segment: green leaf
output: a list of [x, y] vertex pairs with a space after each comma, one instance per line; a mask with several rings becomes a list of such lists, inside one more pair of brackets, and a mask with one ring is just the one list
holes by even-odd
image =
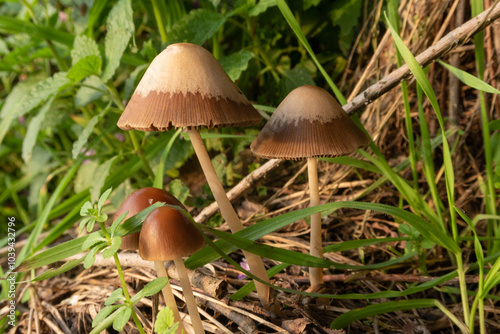
[[108, 316], [112, 312], [118, 308], [126, 305], [122, 304], [120, 305], [115, 305], [107, 306], [101, 309], [94, 319], [93, 318], [92, 327], [94, 328], [92, 332], [99, 333], [104, 329], [110, 326], [114, 319], [115, 315], [112, 316], [110, 320], [106, 320], [110, 323], [106, 326], [104, 328], [102, 324]]
[[111, 246], [103, 251], [102, 254], [103, 258], [106, 259], [112, 257], [119, 249], [121, 245], [122, 241], [122, 237], [118, 236], [114, 236], [111, 242]]
[[[231, 301], [232, 300], [236, 300], [237, 301], [242, 299], [255, 290], [255, 285], [254, 281], [251, 281], [241, 288], [235, 293], [230, 296]], [[282, 263], [280, 264], [275, 266], [266, 271], [269, 278], [271, 278], [278, 273], [287, 268], [287, 267], [291, 265], [287, 263]]]
[[119, 0], [113, 7], [109, 13], [106, 24], [107, 32], [105, 39], [105, 46], [106, 64], [102, 76], [102, 81], [107, 82], [114, 74], [120, 63], [120, 60], [129, 43], [130, 38], [132, 37], [134, 32], [133, 13], [130, 0]]
[[173, 312], [167, 305], [161, 309], [157, 315], [156, 322], [154, 327], [154, 331], [158, 334], [168, 334], [175, 333], [180, 323], [175, 323]]
[[117, 288], [119, 289], [114, 290], [106, 300], [105, 303], [106, 307], [107, 306], [111, 305], [118, 301], [122, 301], [126, 299], [125, 298], [123, 294], [123, 289], [121, 288]]
[[97, 100], [104, 95], [108, 91], [105, 85], [98, 76], [94, 76], [87, 77], [82, 83], [82, 85], [77, 92], [75, 98], [74, 103], [75, 101], [75, 107], [78, 108], [85, 106], [93, 101]]
[[187, 42], [199, 45], [203, 44], [208, 39], [224, 24], [226, 18], [216, 12], [206, 9], [201, 8], [192, 10], [179, 21], [174, 24], [168, 36], [168, 44], [171, 44], [181, 42]]
[[19, 107], [16, 111], [15, 117], [19, 117], [24, 115], [29, 112], [48, 99], [70, 84], [70, 80], [66, 77], [67, 73], [65, 72], [56, 72], [53, 76], [41, 81], [32, 88], [26, 97], [22, 99]]
[[175, 197], [182, 203], [185, 203], [186, 199], [190, 196], [190, 192], [189, 187], [188, 187], [179, 179], [175, 179], [170, 182], [169, 187], [169, 192]]
[[333, 25], [340, 27], [342, 35], [346, 35], [350, 33], [357, 24], [361, 13], [362, 4], [362, 0], [336, 0], [333, 6], [335, 8], [331, 11], [330, 16]]
[[138, 302], [143, 298], [149, 296], [151, 296], [157, 293], [166, 286], [168, 282], [168, 278], [164, 277], [160, 277], [160, 278], [155, 279], [149, 283], [141, 290], [135, 295], [131, 298], [132, 303], [134, 304]]
[[454, 67], [438, 59], [438, 62], [456, 76], [460, 80], [465, 84], [473, 88], [489, 93], [496, 94], [500, 94], [500, 91], [496, 89], [487, 83], [480, 79], [460, 69]]
[[97, 244], [102, 242], [106, 242], [107, 244], [107, 240], [106, 239], [100, 231], [99, 231], [89, 235], [83, 243], [81, 249], [84, 251], [91, 248], [92, 247]]
[[77, 159], [75, 158], [81, 153], [84, 146], [88, 143], [88, 139], [90, 135], [93, 131], [95, 126], [98, 122], [101, 116], [102, 115], [97, 115], [93, 117], [92, 117], [85, 127], [79, 135], [77, 140], [73, 143], [72, 154], [73, 159]]
[[80, 211], [80, 215], [82, 216], [86, 216], [90, 214], [91, 214], [91, 210], [93, 210], [93, 207], [91, 202], [90, 201], [86, 201], [82, 207], [81, 207]]
[[264, 12], [270, 7], [275, 6], [276, 4], [275, 0], [260, 0], [259, 2], [248, 11], [248, 15], [251, 16], [257, 16]]
[[242, 72], [246, 70], [249, 62], [252, 57], [252, 53], [247, 50], [243, 49], [228, 56], [220, 57], [219, 62], [224, 70], [233, 81], [238, 80]]
[[87, 224], [88, 223], [92, 220], [95, 220], [95, 217], [86, 217], [82, 219], [79, 225], [78, 231], [78, 235], [80, 235]]
[[100, 213], [102, 209], [105, 202], [108, 198], [110, 195], [112, 191], [112, 187], [110, 188], [108, 188], [105, 192], [101, 194], [98, 200], [97, 207], [97, 208]]
[[336, 318], [330, 325], [330, 329], [341, 329], [358, 320], [365, 319], [365, 318], [390, 312], [405, 310], [410, 310], [419, 308], [436, 307], [436, 300], [432, 299], [418, 299], [416, 300], [407, 300], [386, 302], [370, 305], [366, 307], [353, 310], [345, 313]]
[[46, 271], [33, 279], [32, 281], [40, 281], [51, 278], [68, 271], [72, 269], [83, 262], [84, 261], [84, 257], [83, 256], [79, 259], [74, 259], [67, 262], [59, 268], [57, 269], [52, 268]]
[[287, 70], [284, 72], [279, 84], [280, 88], [280, 93], [283, 97], [287, 95], [294, 89], [304, 85], [315, 85], [311, 75], [303, 66], [298, 66], [290, 70]]
[[97, 75], [99, 74], [102, 62], [101, 58], [93, 55], [81, 59], [74, 65], [72, 66], [67, 75], [67, 78], [71, 80], [74, 83], [78, 82], [87, 77], [93, 75]]
[[101, 243], [96, 245], [95, 245], [90, 249], [85, 258], [84, 263], [84, 268], [87, 269], [91, 267], [95, 261], [95, 255], [101, 251], [101, 250], [107, 246], [107, 244], [105, 243]]
[[75, 37], [73, 48], [71, 51], [72, 65], [75, 66], [79, 61], [88, 57], [93, 56], [97, 57], [101, 60], [101, 55], [97, 43], [93, 39], [89, 37], [84, 35], [79, 36]]
[[130, 318], [132, 314], [132, 307], [127, 305], [118, 310], [115, 318], [113, 322], [113, 328], [117, 331], [122, 331], [124, 327]]
[[38, 114], [32, 119], [28, 127], [25, 138], [24, 137], [22, 148], [22, 157], [25, 163], [27, 163], [30, 161], [35, 144], [39, 133], [42, 127], [46, 115], [49, 111], [53, 101], [55, 100], [53, 96], [40, 110]]
[[92, 203], [97, 201], [102, 188], [104, 185], [107, 177], [108, 177], [110, 169], [113, 163], [117, 156], [115, 156], [112, 158], [107, 160], [97, 168], [96, 173], [94, 177], [92, 185], [90, 189], [91, 199]]
[[125, 218], [127, 215], [129, 211], [126, 211], [118, 217], [116, 218], [115, 219], [110, 228], [110, 232], [112, 237], [114, 237], [114, 232], [115, 234], [116, 229], [119, 225]]

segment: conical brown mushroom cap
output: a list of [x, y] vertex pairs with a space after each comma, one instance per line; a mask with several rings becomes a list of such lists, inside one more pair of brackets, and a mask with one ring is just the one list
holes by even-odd
[[213, 55], [205, 49], [197, 45], [186, 43], [171, 44], [155, 58], [144, 75], [118, 122], [118, 126], [125, 130], [135, 129], [145, 131], [165, 131], [173, 128], [186, 127], [195, 128], [206, 127], [210, 128], [232, 126], [247, 126], [259, 123], [262, 118], [241, 91], [227, 75]]
[[313, 157], [331, 157], [347, 155], [360, 147], [366, 146], [370, 140], [355, 124], [348, 116], [337, 101], [327, 92], [323, 89], [315, 86], [306, 85], [294, 89], [280, 104], [250, 147], [253, 153], [259, 157], [296, 160]]
[[[128, 211], [128, 213], [124, 220], [129, 218], [157, 202], [165, 202], [166, 204], [175, 205], [185, 209], [182, 203], [175, 197], [166, 191], [165, 190], [152, 187], [147, 187], [135, 191], [128, 196], [121, 205], [115, 215], [115, 219], [124, 213]], [[137, 232], [123, 237], [121, 247], [119, 248], [124, 249], [135, 250], [139, 249], [139, 232]]]
[[179, 210], [169, 207], [164, 206], [153, 210], [146, 218], [141, 229], [139, 240], [139, 250], [141, 258], [148, 261], [168, 261], [181, 258], [192, 254], [201, 249], [204, 245], [204, 239], [202, 235], [189, 219]]

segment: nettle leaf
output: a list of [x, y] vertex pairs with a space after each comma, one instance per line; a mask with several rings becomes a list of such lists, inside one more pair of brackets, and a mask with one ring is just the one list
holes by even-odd
[[23, 98], [21, 103], [16, 113], [15, 117], [19, 117], [24, 115], [29, 112], [48, 99], [70, 84], [70, 80], [66, 76], [68, 72], [57, 72], [53, 76], [41, 81], [34, 86], [30, 91], [27, 96]]
[[92, 185], [90, 189], [91, 201], [95, 202], [98, 200], [101, 190], [105, 183], [106, 179], [109, 174], [110, 169], [113, 163], [117, 156], [113, 157], [102, 164], [97, 168], [96, 173]]
[[276, 1], [274, 0], [260, 0], [258, 4], [257, 4], [248, 11], [248, 15], [251, 16], [257, 16], [266, 11], [268, 8], [276, 5]]
[[112, 257], [117, 252], [121, 245], [122, 241], [122, 237], [118, 236], [114, 236], [111, 242], [111, 246], [103, 251], [102, 254], [103, 258], [106, 259]]
[[125, 306], [116, 312], [117, 313], [115, 318], [113, 322], [113, 328], [117, 331], [122, 331], [124, 327], [130, 318], [132, 313], [132, 309], [131, 306]]
[[203, 44], [208, 39], [224, 24], [226, 18], [216, 12], [206, 9], [197, 9], [192, 10], [179, 21], [175, 23], [169, 34], [168, 44], [183, 42], [187, 42], [199, 45]]
[[129, 43], [130, 38], [132, 37], [134, 32], [133, 13], [130, 0], [119, 0], [112, 8], [108, 16], [106, 23], [107, 33], [105, 39], [105, 53], [107, 62], [102, 75], [103, 82], [107, 82], [112, 77], [119, 65], [122, 56]]
[[94, 40], [89, 37], [84, 35], [79, 35], [81, 36], [76, 36], [74, 41], [73, 48], [71, 51], [72, 64], [73, 66], [83, 59], [89, 56], [95, 56], [101, 59], [101, 55], [97, 44]]
[[74, 82], [78, 82], [89, 76], [94, 75], [98, 75], [100, 71], [102, 60], [100, 56], [91, 55], [81, 59], [74, 65], [72, 66], [67, 75], [67, 78]]
[[252, 57], [252, 53], [247, 50], [241, 50], [228, 56], [222, 57], [219, 60], [220, 63], [224, 70], [233, 81], [238, 80], [242, 72], [246, 70], [248, 66], [248, 63]]
[[166, 334], [175, 333], [180, 323], [175, 323], [173, 312], [168, 306], [161, 309], [157, 315], [156, 322], [155, 321], [154, 331], [159, 334]]
[[190, 191], [189, 187], [185, 186], [187, 185], [179, 179], [175, 179], [170, 182], [169, 186], [169, 190], [171, 194], [177, 198], [181, 203], [185, 203], [186, 199], [190, 196]]
[[361, 13], [362, 4], [362, 0], [337, 0], [334, 5], [334, 9], [331, 11], [330, 16], [333, 25], [338, 26], [341, 30], [341, 35], [346, 35], [350, 33], [357, 24], [359, 18]]
[[119, 288], [114, 291], [113, 291], [105, 302], [105, 305], [109, 306], [110, 305], [114, 304], [115, 302], [125, 300], [125, 297], [123, 296], [123, 292], [122, 288]]
[[55, 100], [53, 96], [40, 110], [38, 114], [32, 119], [28, 127], [25, 137], [23, 141], [22, 150], [22, 157], [26, 164], [29, 162], [32, 156], [33, 149], [35, 145], [38, 135], [42, 127], [46, 115], [49, 111], [53, 101]]
[[79, 88], [77, 92], [74, 100], [76, 109], [85, 106], [93, 101], [97, 100], [104, 95], [108, 91], [105, 85], [98, 76], [93, 75], [86, 78], [82, 83], [82, 87]]
[[89, 137], [98, 121], [100, 120], [101, 116], [102, 115], [97, 115], [93, 117], [92, 117], [85, 127], [79, 135], [77, 140], [73, 143], [72, 155], [73, 159], [76, 159], [77, 157], [81, 152], [83, 148], [87, 143]]

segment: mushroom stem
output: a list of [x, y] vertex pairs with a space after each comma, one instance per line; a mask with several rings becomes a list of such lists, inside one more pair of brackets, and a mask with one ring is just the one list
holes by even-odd
[[[321, 213], [316, 213], [311, 216], [310, 248], [310, 255], [321, 258], [323, 257], [321, 228]], [[320, 205], [317, 168], [317, 159], [313, 157], [308, 159], [308, 173], [310, 197], [310, 207]], [[310, 267], [309, 269], [311, 286], [323, 284], [323, 272], [322, 268], [314, 268]]]
[[[188, 129], [188, 133], [196, 154], [214, 197], [219, 206], [223, 218], [225, 219], [233, 233], [242, 230], [244, 227], [229, 200], [218, 178], [209, 156], [199, 133], [196, 129]], [[269, 282], [266, 270], [262, 260], [259, 256], [245, 251], [242, 252], [247, 260], [251, 272], [265, 282]], [[267, 306], [269, 303], [269, 287], [255, 280], [254, 282], [262, 305]]]
[[178, 258], [179, 259], [173, 259], [178, 273], [181, 286], [184, 294], [185, 300], [191, 320], [195, 334], [200, 334], [205, 333], [203, 326], [194, 296], [186, 268], [182, 259]]
[[[164, 297], [166, 305], [172, 310], [175, 322], [179, 322], [179, 326], [177, 330], [178, 333], [182, 333], [185, 329], [177, 307], [177, 305], [169, 282], [167, 282], [167, 285], [162, 289], [162, 293]], [[154, 261], [154, 262], [158, 277], [164, 277], [168, 278], [168, 276], [163, 261]]]

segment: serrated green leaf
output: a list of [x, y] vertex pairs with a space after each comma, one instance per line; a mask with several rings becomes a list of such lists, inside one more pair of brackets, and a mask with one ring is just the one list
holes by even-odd
[[117, 288], [119, 289], [114, 290], [106, 300], [104, 304], [108, 306], [114, 304], [115, 302], [125, 300], [125, 298], [123, 294], [123, 289], [121, 288]]
[[[108, 325], [105, 327], [101, 327], [101, 325], [105, 320], [108, 316], [112, 312], [118, 308], [125, 306], [123, 305], [110, 305], [112, 306], [107, 306], [101, 309], [94, 319], [93, 318], [92, 327], [94, 328], [92, 332], [94, 332], [98, 333], [104, 329], [110, 326], [112, 322], [114, 319], [114, 317], [110, 320]], [[99, 327], [95, 326], [99, 325]]]
[[62, 89], [70, 84], [70, 80], [66, 77], [67, 73], [65, 72], [56, 72], [53, 76], [41, 81], [34, 86], [30, 91], [26, 97], [22, 99], [19, 107], [16, 111], [15, 117], [19, 117], [24, 115], [32, 110], [42, 103], [42, 102], [47, 100], [51, 97], [56, 94]]
[[117, 156], [114, 157], [106, 161], [97, 168], [95, 176], [92, 185], [90, 189], [91, 201], [95, 202], [98, 200], [101, 190], [105, 183], [106, 179], [108, 176], [112, 165]]
[[40, 110], [38, 114], [32, 119], [28, 127], [25, 137], [23, 141], [22, 150], [22, 157], [25, 163], [27, 163], [30, 161], [35, 144], [39, 133], [41, 129], [46, 115], [49, 111], [53, 101], [54, 101], [54, 97], [51, 97], [46, 103]]
[[76, 36], [74, 41], [73, 48], [71, 51], [72, 64], [73, 66], [79, 62], [80, 60], [85, 58], [89, 56], [95, 56], [101, 59], [101, 55], [97, 43], [93, 39], [85, 35], [79, 35], [81, 36]]
[[66, 77], [74, 83], [78, 82], [87, 77], [93, 75], [98, 75], [101, 67], [102, 61], [100, 57], [93, 55], [81, 59], [74, 65], [70, 69]]
[[111, 242], [111, 246], [103, 251], [102, 254], [103, 258], [106, 259], [111, 257], [117, 252], [121, 245], [122, 241], [122, 237], [118, 236], [114, 236]]
[[248, 63], [252, 57], [252, 53], [247, 50], [241, 50], [237, 52], [227, 56], [222, 57], [218, 60], [224, 70], [233, 81], [238, 80], [242, 72], [246, 70], [248, 66]]
[[183, 204], [190, 195], [190, 191], [188, 187], [179, 179], [175, 179], [170, 182], [169, 187], [169, 192], [175, 197]]
[[107, 242], [106, 238], [103, 235], [100, 231], [99, 232], [93, 233], [89, 235], [83, 243], [82, 246], [82, 250], [84, 251], [90, 248], [96, 244], [102, 242]]
[[496, 89], [487, 83], [480, 79], [464, 71], [454, 67], [438, 59], [438, 62], [456, 76], [460, 80], [465, 84], [473, 88], [489, 93], [496, 94], [500, 94], [500, 91]]
[[117, 331], [122, 331], [124, 327], [130, 318], [132, 313], [132, 308], [128, 305], [123, 307], [115, 313], [117, 313], [117, 314], [113, 322], [113, 328]]
[[107, 82], [114, 74], [120, 63], [120, 60], [129, 43], [130, 38], [132, 37], [134, 32], [133, 13], [130, 0], [119, 0], [113, 7], [108, 15], [106, 27], [107, 29], [107, 33], [105, 39], [105, 45], [106, 65], [102, 74], [102, 81]]
[[162, 277], [158, 278], [157, 278], [149, 283], [140, 291], [131, 299], [132, 303], [134, 304], [141, 300], [142, 298], [153, 295], [159, 292], [164, 287], [165, 287], [168, 282], [168, 278]]
[[226, 17], [223, 16], [214, 11], [201, 8], [203, 9], [198, 9], [192, 10], [179, 21], [175, 23], [170, 32], [168, 38], [168, 44], [183, 42], [187, 42], [199, 45], [203, 44], [208, 39], [224, 24]]
[[179, 325], [178, 323], [174, 323], [175, 321], [173, 311], [167, 306], [160, 310], [157, 316], [155, 324], [154, 329], [157, 334], [166, 334], [175, 333]]
[[82, 82], [82, 86], [77, 91], [74, 102], [75, 102], [75, 107], [78, 108], [85, 106], [93, 101], [97, 100], [104, 95], [108, 91], [105, 85], [98, 76], [92, 76], [88, 77]]

